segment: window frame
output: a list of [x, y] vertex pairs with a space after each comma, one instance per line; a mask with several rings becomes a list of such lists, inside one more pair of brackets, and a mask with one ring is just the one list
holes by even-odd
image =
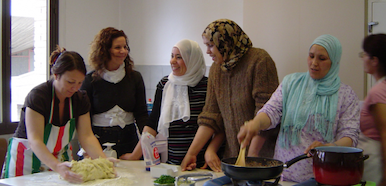
[[[1, 59], [2, 71], [1, 75], [2, 81], [2, 93], [1, 95], [2, 103], [1, 107], [2, 117], [0, 121], [0, 135], [9, 134], [13, 134], [19, 122], [12, 122], [11, 119], [11, 0], [2, 0], [2, 35], [1, 33], [2, 40], [2, 54]], [[48, 30], [47, 41], [47, 51], [49, 55], [55, 48], [58, 43], [59, 39], [58, 35], [59, 25], [59, 0], [47, 0], [48, 13], [48, 17], [47, 26]], [[49, 75], [48, 73], [47, 78], [48, 80]]]

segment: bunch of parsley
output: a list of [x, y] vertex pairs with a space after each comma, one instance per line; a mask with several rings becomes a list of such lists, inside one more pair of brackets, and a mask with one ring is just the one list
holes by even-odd
[[161, 175], [160, 177], [155, 180], [154, 179], [154, 183], [162, 184], [166, 184], [173, 183], [175, 182], [175, 178], [171, 176], [167, 175]]

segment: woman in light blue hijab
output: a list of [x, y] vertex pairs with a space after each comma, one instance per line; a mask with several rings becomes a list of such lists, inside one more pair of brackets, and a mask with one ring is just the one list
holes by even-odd
[[[359, 128], [359, 110], [358, 99], [352, 88], [340, 81], [339, 74], [339, 67], [342, 50], [341, 44], [337, 38], [331, 35], [321, 35], [313, 41], [310, 47], [307, 60], [308, 68], [308, 72], [300, 73], [296, 73], [285, 76], [282, 82], [270, 99], [258, 113], [253, 120], [248, 122], [239, 132], [238, 138], [241, 143], [244, 139], [243, 146], [248, 145], [253, 137], [260, 131], [270, 129], [281, 123], [281, 128], [276, 145], [274, 158], [285, 162], [304, 153], [308, 153], [310, 149], [320, 146], [356, 146], [358, 142]], [[289, 168], [284, 170], [282, 176], [284, 180], [299, 182], [305, 181], [313, 177], [312, 164], [311, 159], [306, 159], [296, 163]], [[250, 150], [259, 145], [251, 144]], [[259, 139], [257, 143], [262, 143]]]

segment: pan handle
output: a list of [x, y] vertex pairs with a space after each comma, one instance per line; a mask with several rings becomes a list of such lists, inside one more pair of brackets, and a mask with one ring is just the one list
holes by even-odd
[[285, 168], [289, 168], [290, 166], [298, 161], [308, 158], [310, 158], [307, 154], [303, 154], [303, 155], [298, 156], [286, 162], [283, 166]]

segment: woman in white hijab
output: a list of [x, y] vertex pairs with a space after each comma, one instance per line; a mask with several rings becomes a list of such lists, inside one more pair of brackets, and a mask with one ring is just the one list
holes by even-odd
[[[162, 78], [158, 84], [155, 96], [153, 108], [149, 120], [143, 130], [148, 132], [155, 136], [159, 133], [168, 138], [168, 158], [167, 163], [180, 165], [193, 139], [198, 128], [197, 121], [197, 117], [201, 112], [205, 102], [207, 87], [207, 78], [205, 76], [206, 67], [202, 51], [197, 42], [190, 40], [184, 39], [175, 44], [172, 49], [170, 62], [172, 71], [169, 75]], [[132, 154], [128, 154], [125, 159], [139, 159], [143, 155], [139, 144]], [[206, 145], [197, 156], [197, 166], [201, 166], [205, 164], [204, 155], [207, 145]]]

